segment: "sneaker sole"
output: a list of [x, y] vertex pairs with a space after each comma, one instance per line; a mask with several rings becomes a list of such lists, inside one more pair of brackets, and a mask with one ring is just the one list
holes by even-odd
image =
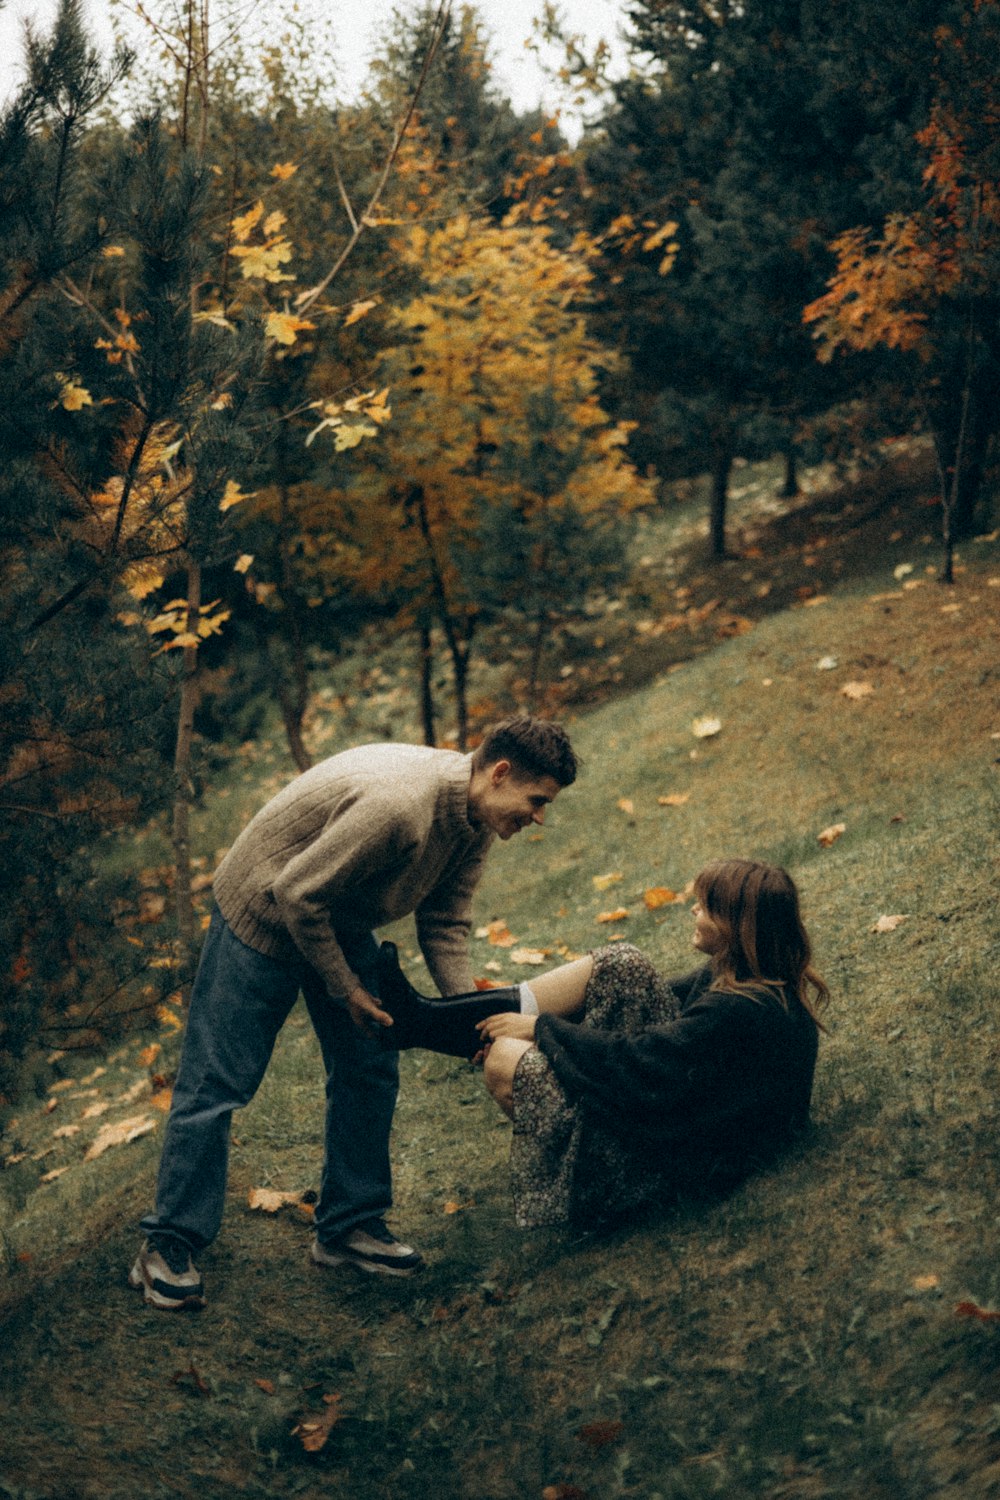
[[402, 1278], [411, 1276], [423, 1268], [424, 1263], [422, 1259], [415, 1264], [405, 1265], [395, 1265], [377, 1262], [363, 1257], [357, 1257], [347, 1254], [324, 1252], [321, 1259], [311, 1251], [311, 1262], [320, 1269], [350, 1266], [366, 1274], [371, 1274]]
[[161, 1310], [199, 1310], [206, 1305], [206, 1299], [198, 1294], [186, 1294], [182, 1297], [174, 1298], [165, 1296], [150, 1285], [143, 1274], [141, 1265], [137, 1261], [128, 1274], [128, 1287], [137, 1290], [142, 1290], [145, 1303]]

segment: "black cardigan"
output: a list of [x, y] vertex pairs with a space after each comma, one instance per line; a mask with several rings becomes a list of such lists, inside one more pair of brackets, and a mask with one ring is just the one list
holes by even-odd
[[628, 1037], [543, 1014], [537, 1020], [535, 1039], [572, 1104], [647, 1157], [650, 1149], [666, 1150], [665, 1160], [684, 1154], [694, 1166], [695, 1159], [761, 1161], [782, 1147], [807, 1121], [817, 1049], [817, 1025], [796, 997], [784, 1001], [765, 987], [746, 992], [712, 990], [709, 966], [670, 982], [682, 1006], [678, 1020]]

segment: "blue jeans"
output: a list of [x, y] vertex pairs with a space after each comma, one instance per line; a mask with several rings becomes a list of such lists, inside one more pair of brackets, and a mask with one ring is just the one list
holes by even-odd
[[[398, 1089], [398, 1056], [355, 1026], [343, 1001], [330, 998], [318, 973], [303, 962], [288, 964], [260, 954], [238, 940], [216, 908], [212, 918], [192, 992], [181, 1059], [159, 1168], [155, 1212], [142, 1220], [144, 1233], [171, 1232], [197, 1251], [215, 1239], [223, 1216], [232, 1111], [249, 1103], [264, 1076], [279, 1031], [302, 990], [321, 1048], [326, 1074], [325, 1156], [315, 1223], [319, 1240], [329, 1242], [364, 1220], [384, 1215], [392, 1203], [389, 1138]], [[377, 946], [371, 933], [336, 934], [349, 964], [370, 993], [377, 994]]]

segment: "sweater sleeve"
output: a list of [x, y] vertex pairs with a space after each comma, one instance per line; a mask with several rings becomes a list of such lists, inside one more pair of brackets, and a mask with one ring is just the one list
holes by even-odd
[[472, 990], [474, 984], [468, 950], [473, 892], [480, 879], [491, 839], [484, 839], [465, 849], [451, 864], [433, 889], [416, 909], [416, 928], [421, 949], [438, 990], [444, 996], [466, 993]]
[[271, 890], [285, 927], [303, 958], [322, 975], [331, 995], [347, 996], [360, 982], [351, 969], [336, 938], [332, 914], [338, 903], [350, 896], [351, 886], [405, 863], [415, 842], [396, 806], [383, 805], [376, 797], [347, 794], [332, 807], [322, 834], [285, 866], [274, 882]]

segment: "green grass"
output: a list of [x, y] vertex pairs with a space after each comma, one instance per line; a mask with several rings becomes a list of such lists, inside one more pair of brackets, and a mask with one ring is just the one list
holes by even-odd
[[[501, 916], [523, 945], [579, 953], [612, 933], [638, 943], [669, 971], [690, 964], [690, 915], [686, 904], [647, 911], [641, 895], [650, 885], [682, 889], [709, 856], [759, 854], [789, 864], [802, 889], [819, 963], [835, 992], [822, 1045], [811, 1139], [779, 1168], [748, 1183], [729, 1199], [652, 1215], [603, 1237], [519, 1232], [512, 1225], [505, 1164], [509, 1130], [468, 1065], [414, 1053], [405, 1057], [394, 1141], [397, 1228], [423, 1249], [426, 1274], [398, 1286], [322, 1271], [308, 1264], [309, 1223], [292, 1209], [271, 1218], [246, 1208], [247, 1190], [315, 1188], [320, 1167], [321, 1070], [309, 1023], [300, 1010], [285, 1028], [270, 1072], [253, 1104], [235, 1120], [231, 1191], [223, 1234], [202, 1259], [210, 1306], [196, 1318], [147, 1311], [123, 1283], [148, 1202], [162, 1130], [83, 1163], [81, 1149], [104, 1120], [153, 1113], [142, 1088], [138, 1037], [105, 1058], [59, 1060], [7, 1128], [0, 1157], [26, 1153], [0, 1174], [6, 1312], [0, 1367], [0, 1494], [21, 1500], [135, 1500], [135, 1497], [351, 1497], [351, 1500], [519, 1500], [582, 1493], [590, 1500], [982, 1500], [1000, 1491], [1000, 1325], [958, 1317], [960, 1300], [998, 1304], [997, 615], [1000, 565], [987, 543], [965, 548], [960, 584], [953, 596], [922, 574], [923, 556], [870, 553], [824, 585], [825, 603], [773, 612], [748, 631], [680, 663], [662, 662], [634, 691], [568, 712], [586, 770], [558, 799], [539, 839], [524, 834], [493, 853], [476, 902], [477, 923]], [[236, 757], [224, 796], [205, 804], [199, 845], [210, 860], [272, 786], [288, 778], [278, 746]], [[83, 1086], [46, 1095], [58, 1069], [80, 1082], [100, 1060], [107, 1116], [83, 1122]], [[314, 1456], [291, 1433], [337, 1392], [343, 1417]], [[474, 940], [475, 969], [506, 980], [533, 972], [482, 939]], [[919, 556], [921, 587], [903, 590], [892, 568]], [[418, 981], [423, 973], [408, 924], [396, 933]], [[868, 681], [875, 691], [855, 702], [842, 695], [846, 681]], [[693, 719], [718, 716], [718, 735], [698, 740]], [[894, 932], [872, 933], [880, 914], [906, 915]], [[847, 829], [829, 848], [816, 835], [835, 822]], [[81, 1123], [79, 1135], [54, 1138], [58, 1122]], [[629, 911], [617, 924], [597, 924], [609, 907]], [[593, 877], [621, 872], [618, 884], [598, 890]], [[49, 1185], [38, 1176], [52, 1166], [69, 1169]], [[663, 795], [688, 794], [681, 806], [661, 806]]]

